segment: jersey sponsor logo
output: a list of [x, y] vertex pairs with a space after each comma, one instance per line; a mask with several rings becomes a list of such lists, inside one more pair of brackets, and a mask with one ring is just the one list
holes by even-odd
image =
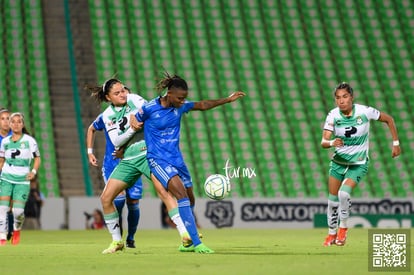
[[350, 136], [357, 133], [357, 128], [352, 126], [353, 127], [346, 127], [345, 130], [345, 137], [352, 137]]
[[11, 158], [15, 158], [21, 154], [21, 151], [17, 149], [12, 149], [11, 156]]
[[112, 127], [114, 124], [115, 126], [116, 120], [114, 117], [112, 120], [108, 121], [107, 125], [108, 127]]
[[170, 136], [174, 134], [175, 130], [176, 129], [172, 129], [168, 131], [165, 131], [161, 132], [161, 136], [164, 136], [169, 135]]

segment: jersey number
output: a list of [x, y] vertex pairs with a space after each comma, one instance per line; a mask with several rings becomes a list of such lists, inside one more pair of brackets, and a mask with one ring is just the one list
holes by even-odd
[[351, 135], [355, 134], [357, 132], [357, 128], [352, 126], [353, 127], [346, 127], [345, 130], [345, 137], [349, 137], [347, 138], [351, 137]]

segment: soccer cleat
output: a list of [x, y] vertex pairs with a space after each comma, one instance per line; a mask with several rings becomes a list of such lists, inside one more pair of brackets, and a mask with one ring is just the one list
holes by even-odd
[[182, 245], [180, 245], [184, 247], [188, 247], [192, 246], [193, 242], [192, 242], [191, 238], [187, 238], [185, 236], [182, 240]]
[[126, 247], [131, 248], [136, 248], [135, 243], [135, 241], [133, 240], [126, 240]]
[[339, 246], [343, 246], [345, 244], [347, 236], [347, 232], [348, 228], [339, 228], [337, 237], [335, 243]]
[[[188, 247], [192, 245], [193, 243], [189, 235], [188, 234], [188, 233], [182, 237], [182, 244], [184, 247]], [[203, 237], [201, 233], [198, 234], [200, 239]]]
[[7, 240], [5, 239], [1, 239], [0, 242], [0, 246], [5, 246], [7, 244]]
[[189, 246], [185, 246], [182, 244], [181, 244], [178, 249], [181, 252], [194, 252], [195, 250], [194, 246], [191, 243]]
[[122, 251], [124, 248], [124, 243], [121, 241], [113, 241], [108, 248], [102, 251], [102, 254], [110, 254], [114, 253], [118, 251]]
[[195, 247], [194, 248], [194, 252], [202, 254], [210, 254], [215, 252], [215, 251], [209, 248], [205, 245], [202, 243], [201, 243]]
[[12, 235], [11, 242], [12, 245], [18, 245], [20, 242], [20, 230], [15, 230]]
[[329, 234], [325, 239], [324, 244], [323, 242], [323, 246], [330, 246], [334, 244], [335, 244], [336, 239], [337, 235], [335, 234]]

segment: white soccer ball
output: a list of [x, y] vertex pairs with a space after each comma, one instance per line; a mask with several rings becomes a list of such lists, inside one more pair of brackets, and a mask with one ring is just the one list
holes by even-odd
[[214, 200], [221, 200], [228, 196], [231, 190], [230, 182], [228, 178], [227, 177], [220, 174], [214, 174], [209, 176], [206, 180], [204, 184], [204, 188], [206, 195], [210, 198]]

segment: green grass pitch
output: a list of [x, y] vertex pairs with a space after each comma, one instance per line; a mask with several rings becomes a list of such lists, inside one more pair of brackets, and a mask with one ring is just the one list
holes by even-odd
[[0, 271], [1, 275], [10, 274], [170, 274], [317, 274], [373, 274], [368, 269], [368, 229], [357, 228], [349, 231], [347, 244], [343, 247], [323, 247], [322, 243], [327, 231], [326, 229], [209, 229], [201, 230], [205, 244], [214, 249], [217, 253], [208, 255], [189, 253], [182, 253], [177, 250], [180, 240], [176, 230], [139, 230], [136, 235], [137, 248], [104, 256], [100, 252], [109, 245], [111, 239], [107, 230], [93, 231], [22, 231], [21, 242], [18, 246], [7, 245], [0, 247]]

